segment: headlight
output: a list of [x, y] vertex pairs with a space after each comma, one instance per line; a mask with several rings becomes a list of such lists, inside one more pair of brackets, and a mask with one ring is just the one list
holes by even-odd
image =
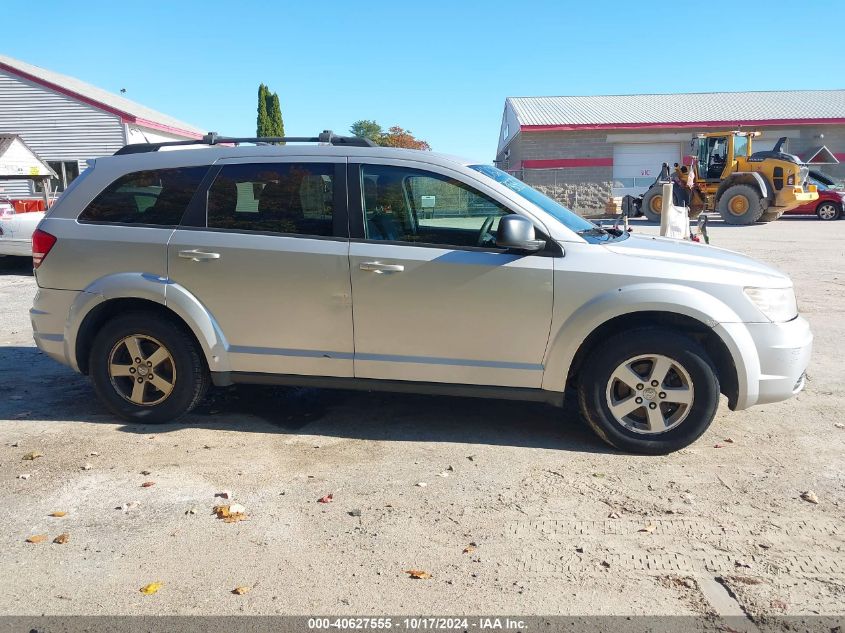
[[784, 322], [789, 321], [796, 317], [798, 313], [797, 304], [793, 288], [765, 288], [747, 287], [743, 290], [748, 297], [763, 314], [773, 322]]

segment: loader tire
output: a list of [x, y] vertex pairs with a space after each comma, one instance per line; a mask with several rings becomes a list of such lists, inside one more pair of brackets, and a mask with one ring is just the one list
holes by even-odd
[[641, 212], [650, 222], [660, 222], [662, 207], [662, 187], [653, 187], [644, 194], [641, 205]]
[[725, 223], [735, 225], [749, 225], [758, 221], [763, 214], [764, 210], [760, 194], [754, 187], [744, 184], [736, 184], [725, 190], [718, 202], [717, 209]]

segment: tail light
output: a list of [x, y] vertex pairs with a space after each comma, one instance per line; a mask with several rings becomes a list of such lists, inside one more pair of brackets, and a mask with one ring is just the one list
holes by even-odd
[[36, 229], [33, 233], [32, 238], [32, 247], [33, 267], [38, 268], [57, 241], [56, 237], [40, 229]]

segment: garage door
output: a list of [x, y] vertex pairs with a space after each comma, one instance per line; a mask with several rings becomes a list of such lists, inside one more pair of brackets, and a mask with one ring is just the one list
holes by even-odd
[[634, 144], [615, 144], [613, 162], [613, 196], [636, 195], [643, 194], [659, 175], [661, 167], [664, 162], [669, 164], [670, 168], [676, 163], [680, 161], [681, 143], [636, 143]]

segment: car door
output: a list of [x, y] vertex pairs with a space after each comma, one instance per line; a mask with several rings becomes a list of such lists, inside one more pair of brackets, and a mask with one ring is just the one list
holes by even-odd
[[212, 316], [226, 339], [232, 371], [306, 375], [353, 376], [353, 347], [346, 205], [346, 158], [290, 157], [275, 159], [231, 159], [218, 162], [199, 211], [194, 205], [168, 244], [169, 278], [192, 293]]
[[550, 242], [548, 251], [530, 255], [498, 249], [492, 241], [500, 217], [512, 212], [492, 189], [445, 168], [414, 161], [386, 161], [373, 159], [361, 164], [350, 162], [350, 268], [354, 309], [355, 377], [362, 378], [539, 388], [542, 382], [544, 353], [548, 342], [553, 302], [553, 259], [556, 245]]

